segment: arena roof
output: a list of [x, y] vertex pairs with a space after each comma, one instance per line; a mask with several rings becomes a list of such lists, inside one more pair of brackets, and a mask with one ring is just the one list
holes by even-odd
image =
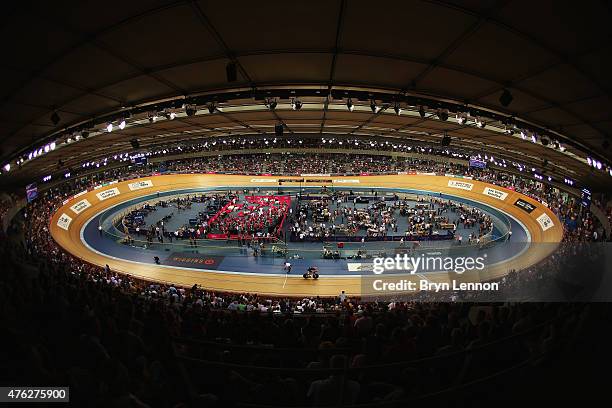
[[[0, 126], [2, 164], [11, 163], [11, 174], [25, 181], [65, 165], [75, 164], [87, 158], [125, 151], [134, 137], [144, 146], [195, 137], [234, 134], [273, 134], [275, 123], [284, 122], [287, 135], [340, 134], [430, 138], [437, 143], [446, 130], [456, 144], [472, 147], [476, 151], [525, 152], [525, 163], [598, 186], [609, 186], [612, 179], [605, 170], [611, 164], [609, 143], [612, 133], [612, 51], [609, 3], [592, 0], [579, 3], [549, 1], [393, 1], [331, 0], [292, 2], [279, 0], [238, 2], [109, 0], [104, 2], [44, 1], [31, 8], [26, 2], [15, 2], [3, 12], [4, 59], [0, 64]], [[171, 99], [180, 115], [174, 120], [146, 121], [109, 133], [104, 131], [106, 118], [141, 108], [134, 121], [148, 116], [144, 111]], [[222, 112], [195, 115], [186, 117], [177, 101], [199, 95], [213, 97]], [[288, 98], [279, 97], [277, 109], [271, 112], [255, 94], [275, 96], [277, 91], [304, 90], [302, 110], [291, 110]], [[447, 121], [440, 120], [436, 110], [447, 107], [428, 102], [425, 118], [417, 114], [420, 104], [401, 98], [417, 97], [454, 104]], [[455, 120], [455, 111], [466, 114], [472, 107], [512, 119], [507, 123], [478, 114], [462, 125]], [[537, 143], [521, 138], [518, 126], [512, 135], [503, 132], [517, 120], [538, 135]], [[30, 161], [26, 155], [52, 141], [61, 147]], [[66, 138], [86, 128], [92, 136], [69, 145]], [[368, 99], [354, 96], [360, 92], [377, 97], [378, 112], [371, 111]], [[565, 151], [541, 145], [541, 139], [560, 142]], [[585, 163], [588, 156], [604, 163], [601, 171]], [[236, 66], [236, 81], [228, 82], [226, 66]], [[406, 114], [394, 115], [395, 100], [401, 100]], [[513, 96], [507, 107], [499, 100], [505, 89]], [[347, 98], [354, 97], [355, 111], [346, 110]], [[476, 119], [492, 126], [475, 126]], [[231, 91], [232, 97], [218, 97]]]

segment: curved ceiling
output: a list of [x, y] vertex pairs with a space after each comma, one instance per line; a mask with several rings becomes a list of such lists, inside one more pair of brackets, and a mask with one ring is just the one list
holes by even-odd
[[[65, 129], [103, 115], [154, 101], [234, 88], [261, 89], [277, 86], [318, 86], [323, 90], [353, 87], [450, 99], [461, 104], [478, 106], [525, 120], [575, 141], [585, 153], [610, 161], [609, 140], [612, 134], [612, 50], [609, 2], [591, 1], [579, 3], [544, 1], [390, 1], [378, 4], [361, 0], [282, 1], [242, 2], [112, 0], [101, 3], [61, 1], [45, 2], [29, 8], [23, 1], [6, 11], [1, 33], [7, 40], [0, 68], [0, 128], [3, 161], [11, 159]], [[318, 110], [316, 97], [309, 108], [298, 111], [255, 109], [184, 118], [135, 127], [60, 149], [22, 174], [31, 176], [61, 159], [66, 162], [97, 150], [100, 154], [123, 149], [132, 137], [159, 141], [159, 134], [179, 135], [195, 129], [219, 130], [220, 134], [248, 129], [269, 132], [278, 121], [283, 121], [292, 134], [318, 129], [322, 132], [385, 135], [407, 129], [437, 134], [447, 131], [453, 138], [524, 150], [567, 168], [577, 178], [587, 179], [593, 171], [585, 164], [544, 148], [541, 152], [517, 141], [481, 129], [405, 115], [377, 114], [363, 110], [352, 112], [330, 109], [325, 101]], [[227, 82], [226, 65], [231, 61], [237, 66], [237, 81]], [[498, 98], [506, 88], [514, 98], [506, 108]], [[54, 111], [60, 118], [56, 126], [50, 118]]]

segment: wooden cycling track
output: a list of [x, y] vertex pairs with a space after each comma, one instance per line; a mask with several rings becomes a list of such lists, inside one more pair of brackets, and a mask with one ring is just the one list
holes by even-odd
[[[290, 296], [336, 296], [343, 290], [354, 296], [362, 296], [362, 278], [356, 275], [344, 276], [322, 276], [318, 281], [304, 280], [301, 275], [232, 273], [217, 271], [194, 270], [168, 266], [160, 266], [111, 258], [91, 250], [81, 240], [80, 231], [89, 219], [111, 206], [148, 194], [190, 188], [199, 188], [243, 186], [276, 188], [278, 177], [208, 174], [175, 174], [153, 176], [119, 182], [81, 193], [65, 202], [54, 214], [50, 221], [50, 231], [56, 242], [71, 254], [89, 263], [101, 266], [108, 264], [112, 270], [147, 280], [174, 284], [187, 287], [197, 284], [208, 290]], [[533, 265], [550, 255], [562, 238], [563, 230], [557, 217], [542, 204], [517, 192], [475, 180], [454, 177], [427, 175], [380, 175], [382, 176], [308, 177], [304, 179], [333, 179], [333, 185], [339, 187], [403, 188], [439, 192], [480, 202], [498, 209], [520, 221], [530, 234], [532, 243], [549, 243], [553, 245], [532, 245], [519, 256], [500, 265], [490, 267], [477, 273], [466, 272], [462, 275], [452, 274], [457, 281], [481, 282], [501, 277], [513, 269], [519, 270]], [[427, 273], [427, 279], [432, 282], [447, 282], [451, 279], [448, 273]], [[554, 224], [545, 230], [536, 219], [545, 213]], [[531, 213], [515, 205], [518, 198], [535, 206]], [[71, 207], [80, 204], [83, 208], [84, 199], [89, 204], [88, 208], [75, 211]], [[485, 188], [494, 189], [495, 197], [485, 194]], [[298, 182], [284, 182], [282, 186], [300, 186]], [[419, 279], [414, 275], [401, 275], [406, 279]], [[300, 185], [319, 186], [324, 184], [313, 182]], [[61, 216], [63, 220], [64, 229], [57, 224]], [[64, 214], [71, 218], [68, 226]], [[99, 198], [99, 194], [106, 195], [104, 199]], [[298, 179], [302, 177], [280, 177]], [[145, 183], [135, 186], [139, 181]]]

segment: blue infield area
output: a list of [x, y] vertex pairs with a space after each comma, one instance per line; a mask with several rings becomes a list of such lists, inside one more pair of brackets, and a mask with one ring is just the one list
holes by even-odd
[[[81, 232], [81, 238], [88, 247], [97, 252], [110, 257], [148, 264], [155, 264], [154, 257], [159, 257], [161, 264], [193, 270], [211, 270], [229, 272], [267, 274], [284, 274], [285, 257], [261, 256], [254, 257], [249, 248], [222, 240], [192, 247], [186, 243], [176, 242], [171, 245], [162, 245], [154, 244], [147, 248], [122, 244], [116, 234], [110, 235], [107, 230], [112, 229], [108, 220], [128, 207], [154, 198], [189, 193], [203, 193], [229, 189], [218, 188], [179, 190], [143, 196], [117, 205], [98, 214], [88, 221]], [[485, 256], [488, 265], [506, 261], [528, 249], [530, 238], [524, 227], [512, 217], [492, 207], [470, 200], [454, 196], [421, 190], [376, 188], [377, 191], [426, 195], [448, 199], [481, 209], [490, 215], [502, 219], [509, 224], [512, 234], [510, 241], [499, 242], [487, 248], [479, 249], [475, 246], [459, 245], [448, 241], [444, 244], [429, 244], [411, 251], [412, 256], [425, 255], [448, 256]], [[365, 268], [355, 268], [357, 264], [371, 264], [373, 259], [323, 259], [320, 255], [324, 243], [286, 243], [292, 267], [292, 274], [301, 274], [310, 266], [318, 267], [320, 275], [360, 275], [373, 273]], [[357, 249], [362, 248], [381, 256], [392, 257], [401, 250], [399, 242], [367, 242], [350, 244]], [[291, 254], [307, 254], [300, 259], [292, 258]], [[98, 225], [105, 225], [103, 232], [98, 230]], [[242, 187], [232, 187], [233, 192]], [[286, 193], [291, 193], [292, 188], [288, 188]], [[359, 187], [350, 189], [358, 192]], [[371, 187], [363, 190], [372, 191]]]

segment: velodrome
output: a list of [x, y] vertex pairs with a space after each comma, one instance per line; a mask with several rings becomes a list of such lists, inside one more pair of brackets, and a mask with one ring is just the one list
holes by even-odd
[[[93, 250], [84, 243], [81, 236], [81, 230], [90, 217], [114, 205], [148, 194], [187, 188], [216, 187], [268, 187], [278, 184], [278, 177], [242, 175], [196, 174], [173, 174], [152, 176], [134, 180], [121, 181], [84, 192], [66, 201], [55, 213], [50, 221], [50, 230], [53, 237], [62, 247], [75, 256], [98, 266], [108, 265], [113, 270], [147, 280], [164, 282], [189, 287], [196, 284], [211, 290], [227, 292], [243, 292], [289, 296], [334, 296], [343, 290], [356, 296], [362, 295], [362, 281], [360, 276], [326, 276], [316, 281], [305, 280], [295, 275], [287, 277], [284, 273], [268, 275], [207, 270], [192, 270], [164, 265], [145, 264], [123, 259], [116, 259]], [[502, 211], [515, 218], [527, 229], [532, 243], [544, 243], [548, 245], [530, 245], [529, 249], [518, 257], [502, 264], [493, 266], [476, 275], [469, 273], [455, 276], [458, 281], [485, 281], [499, 278], [513, 269], [520, 270], [536, 264], [547, 257], [561, 240], [562, 230], [559, 220], [546, 206], [520, 193], [475, 180], [454, 177], [425, 175], [385, 175], [381, 176], [355, 176], [333, 177], [333, 184], [339, 186], [354, 185], [363, 188], [408, 188], [448, 194], [484, 203]], [[429, 273], [426, 278], [432, 282], [448, 282], [453, 279], [447, 273]], [[519, 199], [530, 203], [536, 208], [530, 214], [514, 204]], [[77, 214], [70, 208], [85, 200], [92, 205]], [[62, 215], [68, 215], [71, 220], [66, 230], [57, 225]], [[545, 229], [537, 220], [543, 216], [548, 217], [552, 222], [552, 226]], [[300, 177], [285, 177], [288, 181], [283, 182], [284, 186], [298, 185]], [[406, 275], [410, 279], [420, 279], [416, 276]], [[503, 194], [491, 194], [492, 190]], [[109, 197], [101, 200], [100, 195]]]

